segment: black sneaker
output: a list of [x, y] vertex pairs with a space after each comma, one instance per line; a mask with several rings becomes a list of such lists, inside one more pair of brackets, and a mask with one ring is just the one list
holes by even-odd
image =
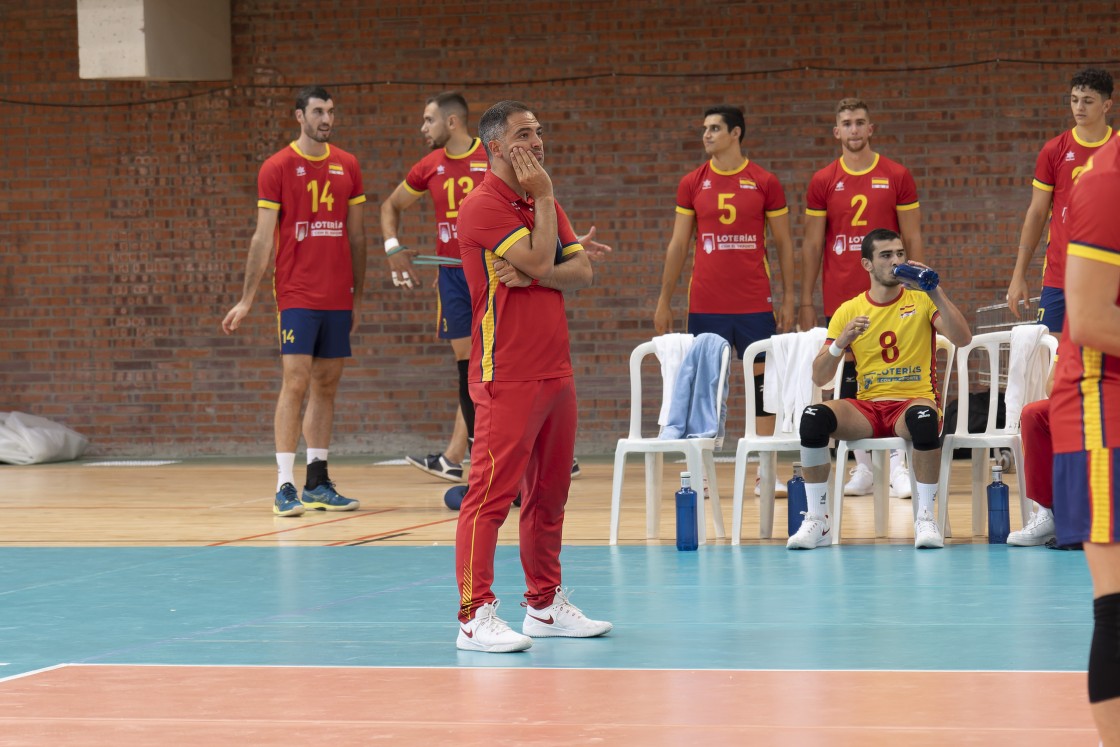
[[1083, 551], [1083, 543], [1075, 543], [1067, 545], [1059, 545], [1057, 542], [1056, 537], [1052, 537], [1046, 541], [1045, 546], [1049, 549], [1068, 551]]
[[446, 459], [443, 454], [432, 454], [421, 458], [406, 456], [405, 460], [413, 466], [431, 475], [453, 482], [463, 482], [463, 470], [461, 464], [453, 463]]
[[574, 457], [571, 469], [571, 478], [578, 478], [581, 474], [581, 470], [577, 460]]

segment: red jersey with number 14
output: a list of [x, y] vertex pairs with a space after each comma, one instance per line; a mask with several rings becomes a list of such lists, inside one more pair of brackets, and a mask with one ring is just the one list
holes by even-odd
[[[1050, 400], [1051, 428], [1055, 454], [1120, 448], [1120, 357], [1075, 344], [1068, 336], [1069, 315], [1060, 342], [1053, 389]], [[1120, 142], [1114, 139], [1094, 153], [1072, 189], [1067, 225], [1069, 233], [1068, 255], [1106, 266], [1120, 266], [1120, 158]], [[1113, 291], [1112, 301], [1120, 306], [1120, 286]]]
[[349, 208], [365, 201], [359, 165], [355, 157], [337, 147], [328, 146], [324, 156], [312, 157], [303, 154], [295, 143], [270, 157], [261, 167], [258, 178], [258, 207], [280, 211], [276, 239], [274, 288], [278, 310], [297, 308], [321, 310], [349, 310], [353, 308], [353, 273], [347, 224]]
[[678, 187], [676, 213], [695, 216], [697, 234], [693, 272], [689, 288], [689, 313], [741, 314], [764, 312], [773, 310], [765, 239], [766, 219], [789, 213], [784, 192], [777, 177], [747, 159], [736, 171], [722, 172], [710, 161], [684, 177]]
[[1066, 247], [1069, 237], [1066, 222], [1072, 188], [1077, 177], [1092, 154], [1112, 138], [1113, 130], [1109, 127], [1106, 137], [1096, 142], [1086, 142], [1079, 139], [1074, 130], [1067, 131], [1047, 142], [1037, 157], [1033, 187], [1052, 193], [1051, 213], [1044, 267], [1043, 285], [1060, 289], [1064, 287]]
[[460, 259], [457, 229], [457, 221], [461, 202], [482, 180], [489, 168], [488, 158], [479, 138], [475, 138], [470, 149], [462, 155], [449, 155], [445, 148], [432, 151], [412, 167], [404, 181], [405, 189], [417, 196], [428, 190], [432, 199], [437, 225], [437, 255]]
[[843, 302], [870, 289], [870, 277], [860, 262], [863, 237], [875, 228], [886, 228], [897, 232], [899, 228], [897, 213], [917, 209], [919, 205], [915, 182], [909, 171], [900, 164], [877, 154], [873, 163], [868, 169], [858, 172], [849, 170], [840, 158], [814, 174], [810, 182], [807, 195], [807, 215], [825, 217], [826, 221], [822, 277], [823, 304], [825, 316], [832, 316]]

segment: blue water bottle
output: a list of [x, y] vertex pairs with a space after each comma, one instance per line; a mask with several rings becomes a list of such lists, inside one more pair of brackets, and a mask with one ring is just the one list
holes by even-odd
[[787, 483], [787, 499], [788, 516], [787, 520], [788, 536], [792, 537], [799, 529], [803, 520], [802, 512], [807, 512], [807, 499], [805, 485], [801, 470], [801, 464], [796, 462], [793, 465], [793, 476]]
[[675, 494], [676, 504], [676, 545], [678, 550], [685, 551], [694, 551], [698, 549], [697, 510], [697, 494], [690, 486], [690, 472], [681, 472], [681, 489]]
[[939, 282], [939, 276], [934, 270], [927, 268], [920, 268], [913, 265], [906, 264], [895, 266], [892, 271], [895, 277], [902, 278], [915, 282], [921, 290], [928, 292], [936, 288]]
[[1006, 544], [1010, 532], [1009, 519], [1009, 490], [1007, 485], [1002, 482], [1002, 467], [998, 464], [992, 466], [992, 483], [987, 486], [988, 514], [988, 544]]

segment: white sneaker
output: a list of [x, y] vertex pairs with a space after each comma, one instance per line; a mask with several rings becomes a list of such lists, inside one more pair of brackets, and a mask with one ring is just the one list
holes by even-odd
[[912, 492], [910, 478], [910, 473], [908, 469], [900, 466], [892, 472], [889, 493], [890, 497], [899, 498], [912, 498]]
[[515, 652], [529, 649], [532, 645], [532, 640], [527, 636], [513, 631], [506, 622], [497, 616], [499, 600], [483, 605], [478, 609], [473, 619], [466, 623], [460, 623], [456, 647], [461, 650], [495, 653]]
[[[787, 497], [788, 491], [787, 485], [776, 478], [775, 487], [775, 498], [783, 498]], [[754, 496], [761, 496], [760, 477], [756, 477], [754, 492]]]
[[540, 610], [530, 607], [523, 603], [526, 608], [526, 614], [522, 628], [524, 635], [538, 638], [545, 637], [562, 637], [585, 638], [604, 635], [613, 629], [613, 623], [588, 619], [581, 610], [570, 603], [568, 597], [571, 591], [558, 587], [553, 604]]
[[1033, 546], [1044, 545], [1051, 539], [1055, 537], [1055, 525], [1052, 510], [1040, 507], [1037, 511], [1033, 512], [1029, 521], [1022, 529], [1008, 534], [1007, 545], [1018, 546]]
[[823, 517], [807, 513], [801, 512], [803, 519], [799, 529], [787, 542], [787, 549], [814, 549], [818, 547], [831, 545], [832, 537], [827, 516]]
[[914, 544], [915, 548], [933, 548], [931, 549], [943, 548], [944, 544], [943, 538], [935, 520], [928, 511], [923, 511], [915, 521], [914, 525], [915, 531], [915, 539]]
[[869, 494], [873, 492], [874, 484], [874, 479], [872, 471], [867, 467], [861, 464], [857, 464], [857, 466], [851, 469], [849, 473], [852, 478], [844, 485], [844, 494], [856, 496]]

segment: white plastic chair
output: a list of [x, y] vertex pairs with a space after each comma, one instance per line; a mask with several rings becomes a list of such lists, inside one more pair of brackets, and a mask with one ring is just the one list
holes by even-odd
[[[849, 451], [860, 449], [871, 451], [874, 477], [874, 514], [876, 537], [887, 537], [889, 506], [889, 451], [896, 449], [905, 449], [910, 473], [913, 515], [917, 518], [917, 489], [913, 466], [913, 448], [911, 442], [898, 436], [891, 437], [839, 440], [836, 449], [836, 464], [833, 489], [833, 544], [841, 543], [841, 534], [844, 479]], [[945, 364], [935, 363], [937, 371], [945, 373], [940, 383], [939, 404], [943, 408], [948, 394], [956, 346], [939, 333], [936, 338], [936, 355], [942, 352], [946, 354]], [[943, 480], [939, 485], [937, 498], [939, 528], [944, 532], [945, 528], [948, 485]], [[834, 397], [838, 398], [843, 375], [841, 366], [833, 383]]]
[[[1009, 449], [1013, 456], [1018, 485], [1023, 524], [1029, 521], [1033, 502], [1027, 498], [1023, 470], [1022, 442], [1018, 418], [1001, 428], [997, 427], [998, 399], [1001, 381], [1005, 380], [1008, 372], [1003, 369], [1008, 356], [999, 354], [1009, 348], [1012, 334], [1009, 329], [974, 336], [972, 342], [958, 351], [956, 362], [958, 381], [958, 412], [955, 432], [946, 435], [942, 453], [939, 482], [946, 486], [950, 480], [954, 448], [971, 448], [972, 531], [974, 535], [981, 534], [987, 523], [985, 486], [989, 481], [989, 449]], [[985, 429], [983, 433], [968, 433], [970, 380], [967, 368], [971, 352], [981, 349], [987, 352], [986, 368], [981, 369], [981, 380], [986, 372], [988, 380], [989, 404]], [[1039, 340], [1038, 352], [1048, 369], [1053, 366], [1058, 340], [1045, 332]], [[947, 511], [944, 520], [947, 525]]]
[[[697, 508], [697, 527], [699, 544], [705, 544], [707, 539], [706, 511], [702, 485], [706, 476], [716, 538], [725, 537], [714, 458], [717, 438], [688, 438], [665, 440], [642, 435], [642, 383], [641, 370], [643, 359], [649, 355], [656, 355], [653, 341], [639, 344], [630, 355], [631, 412], [628, 436], [619, 440], [616, 447], [612, 491], [610, 535], [610, 544], [615, 545], [618, 541], [622, 489], [627, 453], [645, 453], [645, 478], [647, 521], [646, 538], [659, 538], [662, 492], [663, 454], [668, 453], [684, 453], [693, 484], [698, 493]], [[730, 346], [726, 346], [722, 356], [717, 391], [722, 393], [728, 376]], [[720, 420], [727, 404], [720, 397]]]
[[[752, 344], [745, 350], [743, 358], [743, 369], [746, 386], [746, 402], [745, 435], [737, 441], [735, 464], [735, 484], [733, 506], [733, 531], [731, 541], [733, 545], [740, 544], [745, 485], [747, 481], [747, 467], [749, 454], [759, 453], [760, 497], [760, 538], [770, 538], [773, 533], [775, 486], [778, 452], [800, 451], [800, 435], [796, 425], [792, 433], [776, 433], [772, 435], [758, 435], [757, 422], [758, 415], [754, 395], [754, 362], [757, 355], [772, 353], [773, 343], [770, 338]], [[784, 401], [780, 401], [778, 410], [775, 414], [776, 432], [787, 415]], [[810, 403], [821, 402], [821, 388], [814, 385]], [[793, 413], [795, 424], [800, 422], [800, 413]], [[804, 372], [805, 376], [811, 379], [812, 374], [810, 369]], [[809, 335], [804, 332], [798, 334]]]

